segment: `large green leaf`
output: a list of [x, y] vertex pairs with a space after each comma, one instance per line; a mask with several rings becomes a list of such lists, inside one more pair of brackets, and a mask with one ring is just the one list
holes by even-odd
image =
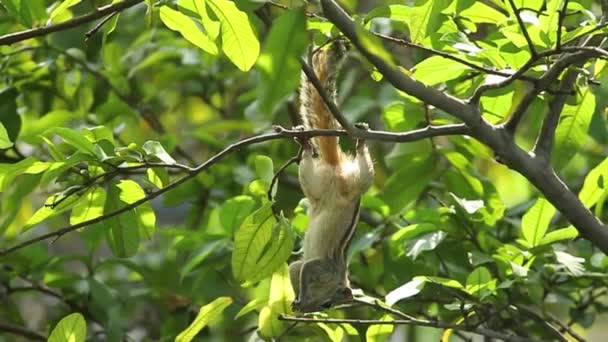
[[203, 50], [208, 53], [213, 55], [217, 55], [218, 51], [217, 47], [213, 40], [199, 28], [193, 19], [165, 5], [160, 8], [160, 17], [164, 24], [169, 28], [180, 33], [184, 38]]
[[79, 151], [85, 153], [95, 156], [95, 145], [85, 138], [83, 134], [74, 130], [70, 128], [60, 127], [52, 127], [45, 132], [45, 135], [53, 135], [55, 134], [61, 137], [67, 143], [75, 148]]
[[189, 342], [207, 325], [211, 322], [218, 319], [222, 313], [233, 301], [231, 297], [218, 297], [212, 302], [200, 308], [199, 312], [193, 322], [175, 338], [175, 342]]
[[[106, 230], [106, 235], [108, 244], [114, 255], [121, 257], [129, 257], [135, 254], [138, 250], [140, 238], [139, 229], [139, 221], [138, 216], [134, 210], [129, 210], [121, 214], [110, 218], [106, 220], [103, 228]], [[122, 207], [120, 195], [123, 195], [123, 198], [131, 196], [129, 193], [125, 194], [116, 184], [112, 184], [108, 189], [105, 210], [106, 213], [114, 212]], [[95, 227], [98, 229], [102, 227]]]
[[105, 206], [106, 196], [105, 190], [101, 187], [97, 186], [83, 194], [80, 199], [73, 207], [70, 218], [70, 224], [73, 225], [96, 218], [103, 215]]
[[86, 323], [84, 317], [79, 313], [72, 313], [59, 321], [59, 322], [52, 331], [48, 339], [48, 342], [84, 342], [86, 338]]
[[261, 109], [267, 112], [271, 112], [277, 103], [286, 95], [292, 92], [297, 87], [300, 77], [300, 57], [304, 50], [307, 44], [307, 39], [305, 27], [306, 20], [304, 7], [294, 10], [292, 10], [275, 20], [268, 36], [266, 39], [263, 50], [256, 64], [261, 71], [262, 79], [259, 89], [261, 104]]
[[270, 275], [287, 260], [291, 253], [294, 242], [294, 235], [291, 227], [288, 222], [282, 219], [278, 222], [275, 218], [272, 211], [272, 205], [269, 201], [259, 209], [246, 218], [235, 235], [234, 242], [234, 248], [232, 256], [232, 271], [234, 276], [239, 282], [243, 282], [247, 281], [254, 282], [258, 281]]
[[446, 82], [459, 77], [465, 73], [470, 68], [461, 63], [439, 56], [431, 56], [415, 66], [414, 76], [419, 80], [429, 85], [436, 85], [440, 83]]
[[583, 186], [579, 193], [578, 197], [583, 203], [588, 208], [594, 205], [608, 189], [608, 158], [607, 158], [589, 172], [585, 178]]
[[222, 44], [222, 49], [229, 59], [242, 71], [248, 71], [253, 65], [258, 57], [260, 49], [259, 42], [255, 34], [252, 26], [246, 13], [238, 9], [233, 1], [226, 0], [207, 0], [208, 5], [220, 21], [220, 25]]
[[195, 14], [199, 17], [202, 23], [204, 29], [207, 34], [211, 39], [211, 40], [215, 41], [218, 36], [220, 32], [220, 23], [213, 20], [209, 17], [206, 4], [206, 0], [179, 0], [178, 5], [180, 7], [180, 11], [191, 16]]
[[543, 198], [539, 198], [535, 203], [522, 217], [522, 236], [530, 245], [532, 247], [538, 246], [545, 235], [549, 226], [550, 222], [556, 211], [552, 204]]
[[[132, 209], [137, 218], [140, 236], [144, 236], [151, 239], [155, 229], [156, 219], [155, 214], [149, 202], [145, 202]], [[120, 190], [120, 194], [119, 196], [120, 200], [126, 204], [131, 204], [144, 198], [145, 197], [145, 193], [139, 184], [131, 180], [122, 180], [116, 185]]]

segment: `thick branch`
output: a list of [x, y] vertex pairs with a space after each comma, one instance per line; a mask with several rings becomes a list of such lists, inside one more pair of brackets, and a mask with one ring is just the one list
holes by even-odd
[[359, 40], [355, 25], [351, 17], [333, 0], [321, 0], [321, 4], [325, 15], [353, 44], [384, 76], [387, 80], [397, 88], [404, 91], [413, 96], [418, 98], [427, 103], [455, 116], [470, 125], [476, 125], [481, 119], [477, 109], [471, 106], [468, 106], [465, 102], [426, 85], [405, 75], [398, 67], [391, 65], [365, 48]]
[[[385, 77], [395, 87], [425, 102], [443, 110], [461, 119], [467, 124], [470, 135], [491, 148], [499, 159], [508, 166], [526, 177], [577, 229], [581, 236], [589, 240], [604, 252], [608, 254], [608, 228], [591, 213], [568, 187], [559, 178], [552, 169], [518, 147], [515, 143], [512, 136], [504, 128], [491, 125], [482, 118], [477, 106], [467, 104], [460, 100], [412, 79], [369, 51], [360, 43], [354, 22], [334, 0], [320, 0], [326, 17], [339, 29], [343, 32], [360, 51]], [[587, 53], [588, 48], [572, 54]]]
[[[549, 163], [554, 142], [555, 134], [559, 121], [560, 116], [569, 95], [563, 94], [555, 95], [549, 105], [549, 110], [544, 120], [539, 134], [532, 152], [538, 157], [542, 159], [545, 163]], [[576, 70], [571, 69], [566, 74], [562, 80], [560, 86], [560, 90], [564, 91], [571, 91], [574, 87], [578, 74]]]
[[535, 340], [514, 335], [510, 335], [484, 328], [477, 328], [470, 326], [449, 323], [445, 322], [414, 319], [378, 320], [322, 318], [295, 317], [291, 316], [280, 316], [278, 319], [286, 321], [306, 323], [352, 324], [359, 325], [406, 325], [421, 326], [445, 329], [451, 329], [469, 332], [488, 337], [511, 342], [534, 342]]
[[4, 322], [0, 322], [0, 332], [6, 332], [11, 334], [21, 336], [33, 340], [42, 341], [46, 341], [46, 337], [39, 333], [28, 329], [23, 327]]
[[[566, 55], [556, 61], [542, 77], [533, 89], [526, 93], [512, 114], [510, 119], [505, 125], [506, 129], [511, 133], [514, 133], [523, 116], [534, 100], [540, 93], [548, 88], [561, 74], [568, 66], [581, 61], [592, 56], [592, 51], [582, 50], [580, 51]], [[557, 97], [564, 94], [558, 94]]]
[[259, 135], [245, 139], [230, 145], [200, 165], [194, 168], [181, 168], [189, 173], [188, 174], [165, 187], [149, 194], [143, 198], [119, 209], [90, 220], [74, 225], [67, 226], [52, 232], [27, 240], [0, 252], [1, 257], [33, 244], [47, 239], [60, 237], [67, 233], [111, 218], [133, 209], [163, 194], [189, 180], [218, 162], [237, 149], [245, 146], [273, 140], [300, 137], [331, 136], [349, 136], [374, 140], [398, 142], [409, 142], [437, 136], [450, 135], [462, 135], [468, 132], [465, 126], [460, 124], [440, 126], [428, 126], [424, 128], [402, 133], [396, 133], [368, 130], [356, 130], [352, 135], [343, 130], [310, 130], [306, 131], [296, 130], [288, 130], [277, 126], [277, 132]]
[[143, 0], [124, 0], [124, 1], [97, 8], [94, 12], [89, 13], [58, 24], [25, 30], [0, 36], [0, 45], [8, 45], [28, 39], [46, 35], [52, 33], [77, 27], [89, 22], [105, 17], [105, 16], [113, 13], [122, 11], [139, 3], [143, 2]]

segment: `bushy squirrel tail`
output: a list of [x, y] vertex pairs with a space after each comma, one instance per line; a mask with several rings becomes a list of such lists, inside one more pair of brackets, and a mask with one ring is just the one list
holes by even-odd
[[[300, 92], [300, 113], [305, 128], [310, 129], [337, 129], [341, 127], [328, 109], [325, 103], [314, 86], [302, 72]], [[323, 88], [329, 97], [329, 99], [335, 103], [337, 97], [336, 84], [337, 74], [340, 68], [346, 49], [342, 42], [338, 41], [333, 43], [327, 48], [317, 51], [312, 58], [312, 67]], [[338, 137], [314, 137], [313, 142], [319, 155], [324, 161], [331, 165], [339, 165], [344, 155], [339, 145], [339, 141]]]

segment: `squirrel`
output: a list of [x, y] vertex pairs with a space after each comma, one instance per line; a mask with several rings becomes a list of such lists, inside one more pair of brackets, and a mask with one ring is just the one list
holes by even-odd
[[[289, 265], [290, 278], [296, 294], [296, 298], [292, 305], [293, 310], [301, 312], [311, 312], [329, 308], [334, 305], [352, 300], [347, 271], [346, 253], [358, 222], [361, 196], [372, 184], [374, 173], [372, 160], [364, 140], [358, 139], [356, 143], [356, 155], [347, 154], [340, 147], [338, 137], [317, 137], [308, 139], [298, 139], [303, 151], [299, 166], [299, 179], [302, 190], [309, 202], [308, 214], [309, 222], [303, 244], [303, 257]], [[300, 91], [300, 113], [305, 129], [335, 129], [341, 127], [329, 111], [321, 97], [311, 82], [302, 73]], [[312, 68], [332, 101], [336, 100], [336, 78], [345, 54], [345, 46], [338, 42], [323, 50], [318, 51], [312, 57]], [[364, 124], [360, 124], [364, 128], [368, 127]]]

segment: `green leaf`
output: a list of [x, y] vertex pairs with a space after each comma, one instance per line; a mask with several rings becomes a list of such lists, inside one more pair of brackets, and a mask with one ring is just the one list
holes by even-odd
[[383, 120], [390, 131], [407, 131], [416, 128], [425, 119], [424, 117], [423, 106], [409, 102], [393, 102], [384, 107]]
[[4, 125], [0, 122], [0, 149], [4, 149], [9, 148], [13, 146], [13, 142], [9, 139], [8, 133]]
[[608, 188], [608, 158], [607, 158], [589, 172], [585, 178], [582, 189], [580, 191], [578, 196], [585, 206], [589, 208], [596, 204], [602, 195]]
[[522, 236], [530, 245], [532, 248], [538, 246], [545, 235], [550, 223], [550, 222], [556, 211], [552, 204], [543, 198], [539, 198], [535, 203], [522, 217]]
[[464, 65], [461, 63], [439, 56], [432, 56], [417, 64], [414, 68], [414, 77], [422, 82], [432, 86], [458, 78], [470, 69], [469, 67]]
[[225, 230], [231, 234], [236, 231], [243, 221], [254, 207], [255, 201], [250, 196], [240, 195], [227, 200], [223, 203], [219, 214], [220, 220]]
[[179, 0], [178, 5], [182, 13], [190, 15], [195, 14], [199, 17], [203, 25], [203, 27], [210, 39], [214, 41], [218, 37], [220, 30], [220, 23], [212, 20], [209, 16], [207, 11], [206, 0]]
[[[67, 195], [52, 196], [48, 198], [43, 206], [35, 212], [33, 216], [26, 222], [22, 230], [25, 231], [49, 218], [57, 215], [70, 209], [81, 200], [78, 194], [71, 194], [67, 199], [63, 200], [64, 196], [68, 196]], [[75, 189], [70, 191], [76, 191]]]
[[[135, 254], [138, 250], [140, 238], [139, 229], [139, 220], [138, 216], [134, 210], [129, 210], [117, 216], [106, 219], [106, 236], [108, 244], [114, 255], [121, 257], [129, 257]], [[108, 213], [118, 210], [122, 207], [120, 197], [130, 199], [133, 194], [125, 193], [115, 184], [108, 188], [106, 204], [104, 211]], [[125, 186], [123, 182], [123, 187], [128, 187], [129, 183]]]
[[[365, 341], [374, 342], [383, 342], [387, 340], [393, 332], [395, 325], [389, 324], [378, 324], [374, 325], [370, 325], [366, 331]], [[391, 321], [394, 319], [390, 315], [386, 314], [379, 319], [382, 321]]]
[[232, 271], [234, 276], [237, 281], [242, 282], [246, 281], [255, 282], [265, 278], [271, 274], [289, 258], [294, 242], [294, 235], [290, 225], [286, 220], [282, 219], [277, 223], [272, 211], [272, 205], [269, 201], [259, 209], [247, 217], [243, 222], [239, 230], [236, 232], [234, 240], [234, 248], [232, 256]]
[[538, 245], [540, 246], [545, 245], [549, 245], [555, 242], [565, 240], [570, 240], [578, 236], [578, 231], [573, 226], [569, 226], [569, 227], [558, 229], [550, 232], [544, 236], [541, 240]]
[[[151, 240], [155, 229], [156, 219], [155, 214], [149, 202], [145, 202], [132, 209], [132, 212], [136, 215], [140, 236], [144, 236]], [[120, 190], [119, 200], [127, 204], [131, 204], [137, 202], [145, 197], [145, 193], [139, 184], [131, 180], [122, 180], [116, 185]]]
[[94, 188], [86, 192], [74, 206], [70, 216], [70, 224], [73, 225], [96, 218], [103, 215], [106, 198], [106, 192], [102, 187], [96, 186]]
[[486, 23], [490, 24], [497, 25], [503, 22], [508, 19], [504, 14], [498, 11], [490, 6], [479, 1], [475, 1], [473, 5], [459, 13], [459, 16], [466, 18], [475, 23]]
[[165, 168], [161, 167], [154, 167], [146, 169], [146, 174], [147, 180], [153, 184], [160, 189], [164, 187], [169, 184], [170, 180], [169, 174]]
[[238, 9], [233, 1], [226, 0], [207, 0], [210, 8], [220, 21], [220, 25], [222, 44], [222, 49], [229, 59], [242, 71], [248, 71], [253, 65], [258, 57], [260, 50], [259, 42], [255, 34], [252, 26], [246, 13]]
[[80, 133], [72, 129], [63, 127], [52, 127], [44, 133], [47, 136], [55, 134], [61, 137], [65, 142], [74, 147], [79, 151], [85, 153], [95, 156], [95, 146]]
[[192, 253], [192, 257], [180, 271], [180, 278], [183, 279], [187, 275], [195, 268], [206, 259], [206, 257], [216, 250], [217, 248], [222, 246], [226, 242], [223, 240], [210, 241], [212, 242], [205, 243]]
[[416, 276], [418, 277], [414, 277], [414, 279], [422, 279], [426, 281], [427, 282], [437, 284], [448, 287], [458, 289], [464, 289], [464, 288], [461, 283], [456, 280], [452, 279], [445, 278], [432, 276]]
[[269, 306], [274, 313], [281, 314], [289, 314], [291, 311], [290, 307], [295, 298], [295, 294], [290, 279], [289, 269], [286, 263], [276, 271], [273, 274], [271, 280], [270, 291], [268, 303]]
[[258, 311], [266, 305], [268, 299], [266, 298], [255, 298], [241, 308], [234, 318], [235, 320], [238, 319], [255, 310]]
[[305, 28], [306, 18], [303, 6], [298, 9], [289, 11], [274, 21], [271, 29], [265, 42], [263, 50], [257, 62], [257, 65], [261, 72], [262, 80], [259, 90], [260, 105], [262, 110], [266, 112], [272, 112], [276, 104], [286, 95], [291, 93], [298, 85], [300, 77], [300, 56], [304, 51], [307, 44], [307, 37]]
[[257, 176], [261, 179], [269, 184], [274, 177], [274, 172], [273, 163], [272, 159], [267, 156], [261, 155], [257, 155], [255, 158], [255, 167]]
[[[391, 175], [388, 179], [384, 187], [384, 191], [381, 195], [381, 199], [390, 206], [392, 214], [398, 212], [417, 198], [431, 180], [435, 179], [436, 173], [438, 171], [435, 156], [428, 158], [415, 158], [403, 163], [403, 167]], [[415, 182], [403, 181], [408, 180], [416, 180]]]
[[52, 21], [64, 13], [69, 8], [81, 2], [81, 0], [63, 0], [59, 6], [58, 6], [51, 12], [50, 17], [51, 21]]
[[218, 297], [212, 302], [200, 308], [196, 318], [192, 323], [175, 338], [175, 342], [190, 342], [205, 326], [219, 318], [222, 313], [233, 301], [231, 297]]
[[496, 290], [496, 279], [493, 279], [488, 269], [482, 266], [478, 267], [467, 277], [465, 291], [472, 295], [476, 295], [481, 298], [482, 298]]
[[86, 338], [86, 332], [87, 328], [85, 318], [79, 313], [72, 313], [59, 321], [59, 322], [52, 331], [48, 339], [48, 342], [84, 342]]
[[96, 126], [94, 127], [87, 128], [83, 131], [83, 135], [90, 141], [94, 143], [94, 142], [98, 142], [102, 140], [106, 140], [113, 144], [114, 144], [114, 136], [112, 131], [110, 128], [103, 126]]
[[168, 164], [176, 164], [176, 161], [169, 155], [161, 144], [157, 141], [146, 141], [142, 147], [145, 152], [149, 155], [158, 158], [162, 162]]
[[577, 98], [581, 100], [575, 105], [565, 105], [561, 114], [559, 123], [555, 132], [555, 143], [553, 151], [555, 169], [561, 169], [583, 145], [587, 139], [587, 135], [593, 114], [596, 107], [596, 101], [595, 96], [588, 87], [583, 87], [578, 91], [581, 95]]
[[160, 8], [160, 17], [163, 23], [170, 29], [178, 32], [187, 40], [209, 54], [216, 55], [219, 53], [216, 45], [212, 39], [200, 29], [192, 18], [170, 8], [169, 6], [165, 5]]

